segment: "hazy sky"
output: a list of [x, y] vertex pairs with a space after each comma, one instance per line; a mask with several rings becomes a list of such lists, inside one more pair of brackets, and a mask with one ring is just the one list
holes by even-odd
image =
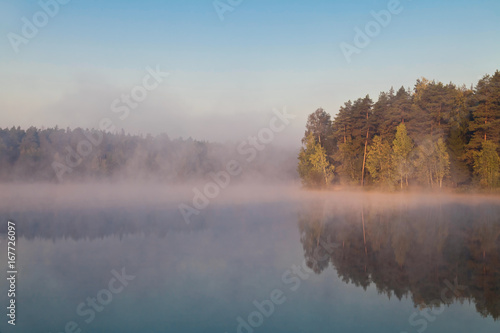
[[[0, 0], [0, 126], [23, 126], [97, 127], [101, 118], [108, 117], [119, 127], [134, 133], [167, 133], [172, 137], [180, 136], [219, 141], [237, 141], [254, 134], [269, 124], [273, 108], [286, 108], [297, 117], [286, 131], [278, 135], [277, 142], [298, 145], [308, 115], [320, 106], [333, 115], [345, 101], [369, 94], [375, 101], [380, 91], [403, 85], [412, 87], [418, 77], [469, 85], [485, 74], [500, 68], [500, 0], [474, 1], [401, 0], [398, 14], [393, 14], [390, 23], [374, 32], [370, 43], [347, 61], [339, 47], [342, 42], [354, 45], [355, 28], [364, 29], [373, 18], [371, 14], [388, 8], [389, 1], [368, 1], [222, 0], [218, 2], [220, 10], [229, 6], [220, 19], [212, 0], [180, 0], [176, 1], [72, 0], [61, 6], [53, 17], [39, 13], [42, 9], [38, 1]], [[142, 82], [150, 66], [170, 73], [159, 87], [150, 91], [145, 99], [124, 120], [110, 110], [112, 102]], [[11, 42], [14, 34], [25, 39], [15, 53]], [[36, 34], [25, 27], [25, 22], [40, 24]]]

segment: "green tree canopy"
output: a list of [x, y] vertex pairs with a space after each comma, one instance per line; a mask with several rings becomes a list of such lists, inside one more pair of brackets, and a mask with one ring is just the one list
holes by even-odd
[[498, 147], [493, 141], [487, 140], [482, 143], [482, 147], [481, 151], [475, 154], [474, 165], [474, 170], [475, 174], [479, 177], [480, 184], [484, 187], [493, 188], [497, 186], [499, 182], [500, 168], [500, 158], [497, 152]]
[[405, 181], [408, 187], [408, 178], [412, 172], [412, 167], [410, 159], [410, 154], [413, 149], [414, 145], [411, 138], [408, 136], [406, 127], [405, 123], [401, 123], [397, 128], [396, 134], [393, 143], [393, 153], [392, 157], [393, 161], [393, 166], [395, 174], [398, 175], [399, 180], [401, 189], [403, 188], [403, 181]]

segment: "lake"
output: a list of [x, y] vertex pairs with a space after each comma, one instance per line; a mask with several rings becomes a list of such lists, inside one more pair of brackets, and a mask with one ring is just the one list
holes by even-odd
[[[177, 205], [183, 201], [173, 194], [164, 200], [156, 195], [144, 196], [137, 192], [128, 192], [132, 200], [104, 200], [105, 195], [84, 201], [60, 193], [58, 199], [42, 200], [47, 195], [39, 194], [36, 204], [3, 205], [0, 214], [3, 222], [0, 228], [0, 270], [7, 272], [7, 220], [15, 221], [17, 238], [16, 327], [7, 324], [7, 292], [10, 283], [5, 279], [0, 280], [2, 316], [0, 332], [121, 332], [275, 332], [500, 332], [500, 200], [494, 198], [438, 195], [367, 194], [347, 192], [293, 192], [268, 189], [260, 194], [227, 194], [219, 200], [215, 199], [188, 223], [181, 216]], [[185, 191], [181, 196], [189, 203], [189, 195]]]

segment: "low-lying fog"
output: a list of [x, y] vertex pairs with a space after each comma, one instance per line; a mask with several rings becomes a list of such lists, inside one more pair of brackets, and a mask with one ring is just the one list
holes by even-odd
[[238, 182], [217, 183], [209, 178], [203, 181], [198, 181], [182, 185], [172, 185], [148, 183], [114, 183], [26, 184], [0, 184], [0, 209], [30, 210], [43, 209], [85, 208], [124, 207], [187, 205], [198, 209], [210, 206], [251, 203], [295, 202], [299, 203], [320, 202], [325, 204], [354, 209], [359, 208], [361, 204], [377, 207], [401, 205], [415, 207], [422, 205], [434, 205], [452, 202], [470, 205], [483, 203], [500, 204], [500, 197], [484, 195], [415, 192], [393, 193], [369, 191], [362, 191], [358, 189], [316, 190], [305, 190], [299, 182]]

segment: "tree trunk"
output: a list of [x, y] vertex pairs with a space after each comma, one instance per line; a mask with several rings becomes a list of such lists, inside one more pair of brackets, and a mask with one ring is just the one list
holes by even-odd
[[442, 104], [440, 106], [438, 118], [438, 127], [441, 127], [441, 118]]
[[[487, 136], [486, 129], [485, 127], [484, 140], [485, 141], [487, 141]], [[485, 120], [485, 126], [487, 123], [487, 117]]]
[[368, 128], [365, 142], [364, 153], [363, 161], [362, 172], [362, 176], [361, 185], [364, 186], [364, 175], [366, 159], [367, 150], [367, 146], [369, 135], [369, 128]]

